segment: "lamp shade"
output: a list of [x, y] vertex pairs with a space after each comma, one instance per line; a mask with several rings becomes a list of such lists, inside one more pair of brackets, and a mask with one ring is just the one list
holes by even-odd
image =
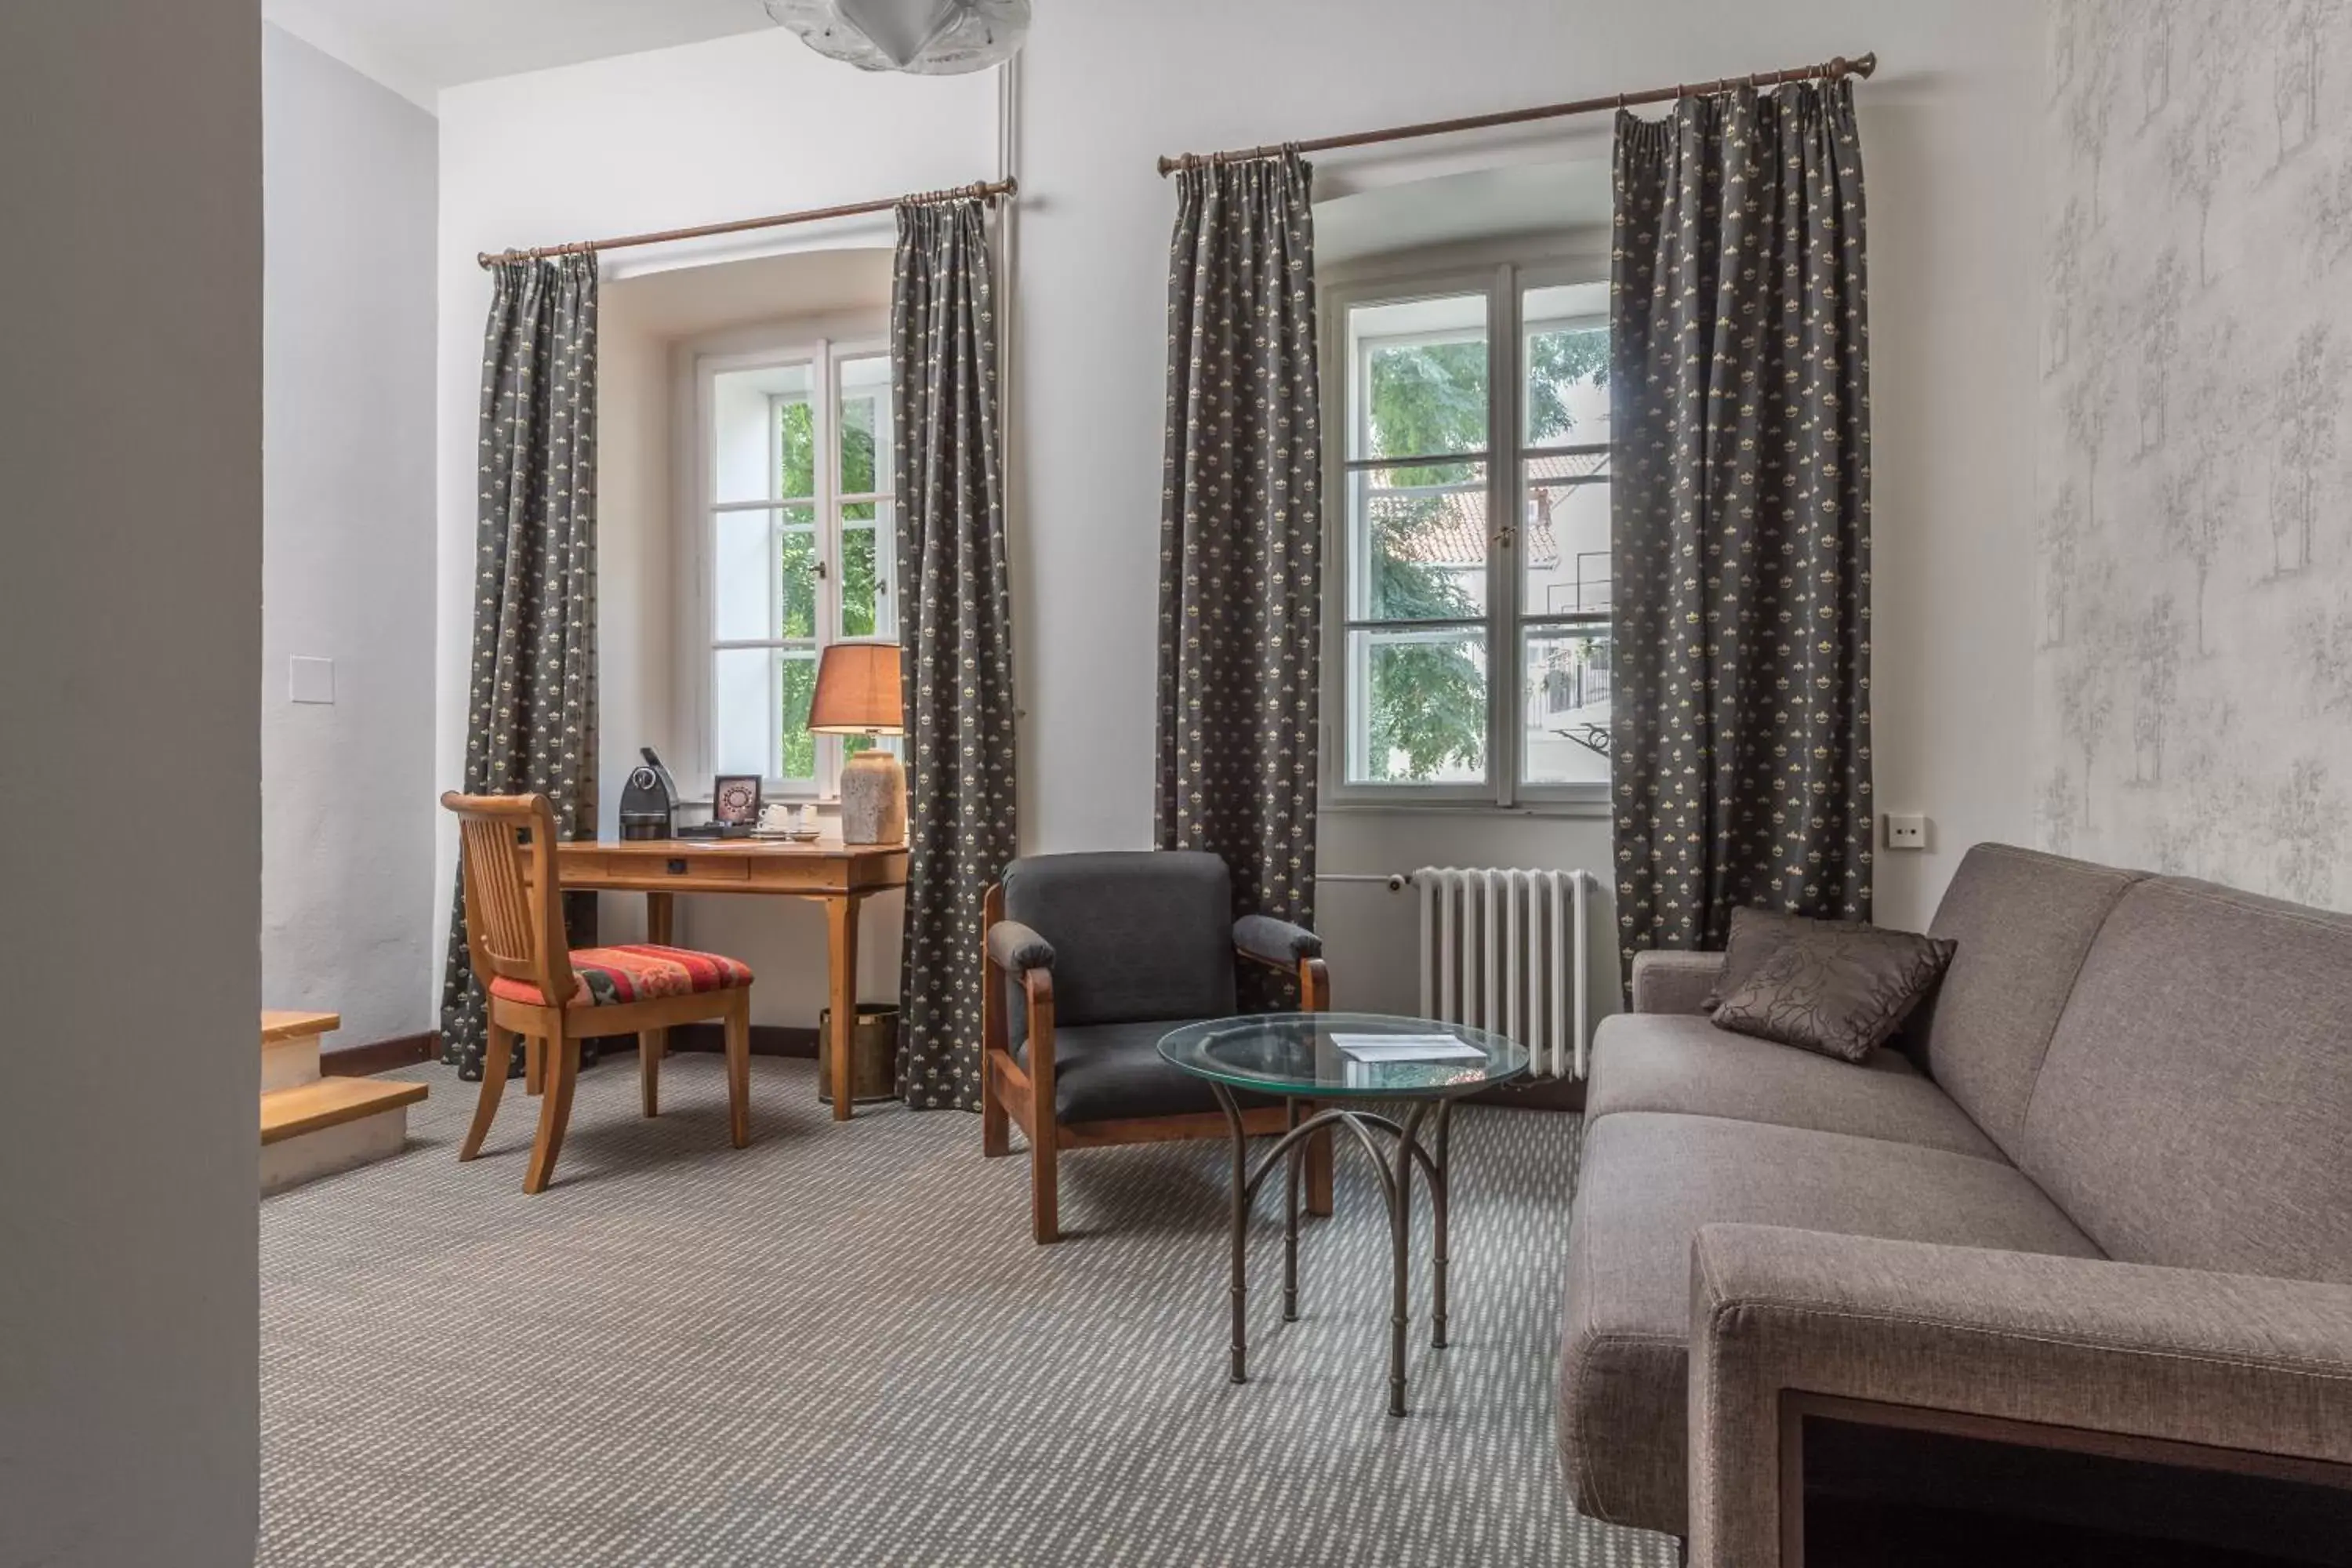
[[900, 649], [896, 643], [845, 642], [830, 645], [823, 650], [808, 725], [813, 732], [838, 734], [899, 734], [903, 725]]

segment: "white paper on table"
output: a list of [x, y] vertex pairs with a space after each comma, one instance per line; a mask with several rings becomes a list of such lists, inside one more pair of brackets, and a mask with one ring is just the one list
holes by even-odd
[[1396, 1062], [1484, 1059], [1486, 1053], [1449, 1035], [1402, 1036], [1336, 1033], [1330, 1037], [1333, 1045], [1349, 1057], [1366, 1062]]

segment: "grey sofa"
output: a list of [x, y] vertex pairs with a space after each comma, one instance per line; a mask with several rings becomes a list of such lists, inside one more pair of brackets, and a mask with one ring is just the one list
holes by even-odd
[[2352, 920], [2196, 883], [1982, 844], [1965, 857], [1931, 927], [1958, 944], [1948, 975], [1897, 1042], [1861, 1067], [1715, 1029], [1699, 1010], [1720, 955], [1645, 953], [1633, 967], [1633, 1012], [1608, 1019], [1595, 1039], [1584, 1144], [1570, 1226], [1558, 1429], [1569, 1484], [1586, 1515], [1688, 1538], [1693, 1561], [1710, 1565], [1779, 1562], [1782, 1405], [1792, 1393], [2352, 1464]]

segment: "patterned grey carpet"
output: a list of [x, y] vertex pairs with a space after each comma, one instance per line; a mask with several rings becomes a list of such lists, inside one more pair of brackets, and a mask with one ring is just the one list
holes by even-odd
[[263, 1564], [1480, 1564], [1667, 1565], [1672, 1542], [1580, 1520], [1565, 1502], [1554, 1461], [1551, 1373], [1578, 1121], [1558, 1113], [1472, 1108], [1456, 1119], [1453, 1348], [1426, 1347], [1426, 1235], [1417, 1247], [1411, 1417], [1385, 1415], [1386, 1221], [1360, 1153], [1341, 1153], [1338, 1215], [1307, 1229], [1301, 1322], [1279, 1322], [1280, 1231], [1268, 1196], [1253, 1257], [1253, 1383], [1227, 1383], [1223, 1145], [1171, 1144], [1070, 1155], [1063, 1165], [1064, 1245], [1040, 1249], [1028, 1241], [1025, 1160], [982, 1161], [976, 1117], [884, 1108], [836, 1127], [815, 1100], [810, 1063], [758, 1059], [752, 1148], [728, 1148], [719, 1058], [688, 1055], [666, 1065], [663, 1118], [641, 1120], [631, 1059], [586, 1073], [554, 1187], [534, 1199], [519, 1191], [536, 1105], [514, 1085], [481, 1161], [454, 1162], [475, 1089], [436, 1067], [404, 1156], [262, 1203]]

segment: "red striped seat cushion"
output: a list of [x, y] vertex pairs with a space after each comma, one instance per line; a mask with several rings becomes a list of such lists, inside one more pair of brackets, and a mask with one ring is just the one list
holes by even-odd
[[[578, 984], [572, 1001], [592, 1005], [625, 1004], [650, 999], [730, 990], [751, 985], [753, 976], [741, 962], [722, 955], [651, 944], [627, 944], [572, 951], [569, 958]], [[540, 988], [528, 981], [499, 976], [489, 986], [494, 995], [533, 1005], [546, 1005]]]

